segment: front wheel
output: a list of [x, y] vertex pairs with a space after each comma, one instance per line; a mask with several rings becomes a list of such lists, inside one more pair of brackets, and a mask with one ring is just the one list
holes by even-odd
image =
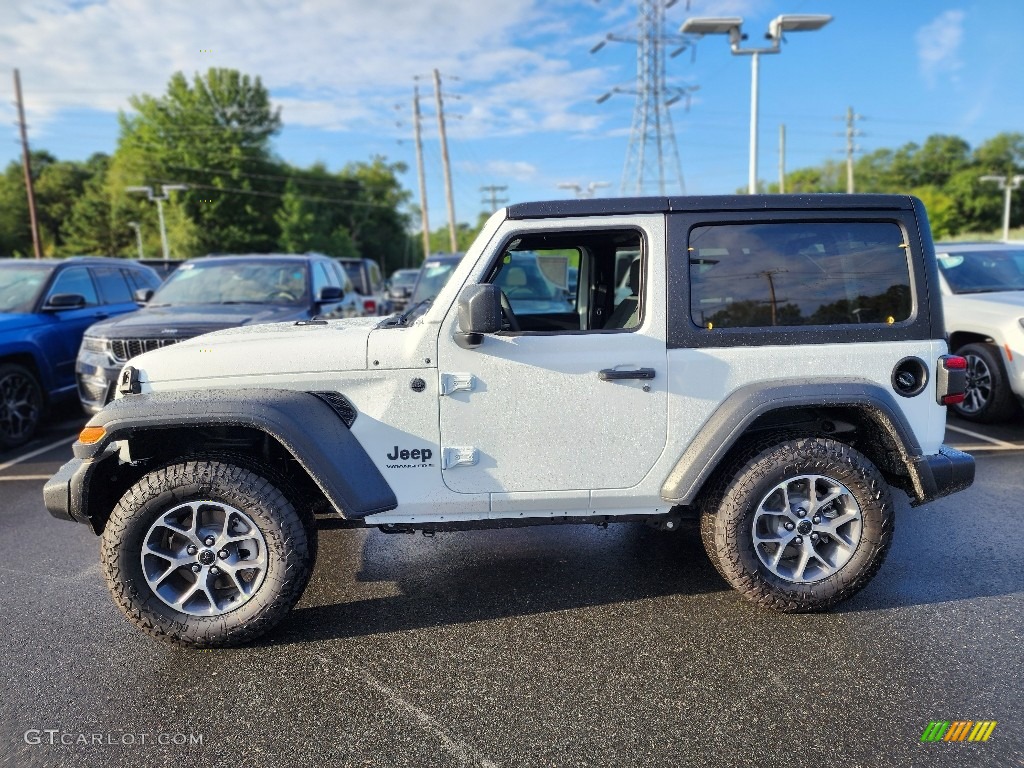
[[700, 531], [710, 558], [726, 581], [746, 598], [761, 605], [787, 612], [806, 612], [826, 609], [861, 590], [881, 567], [892, 540], [894, 516], [890, 491], [879, 471], [863, 454], [844, 444], [827, 438], [800, 438], [769, 445], [752, 446], [716, 479], [703, 502]]
[[315, 555], [315, 533], [280, 490], [264, 478], [247, 469], [219, 461], [201, 460], [179, 463], [150, 472], [129, 489], [121, 499], [105, 527], [101, 542], [101, 563], [114, 600], [133, 624], [155, 638], [176, 645], [202, 647], [235, 645], [257, 638], [279, 622], [299, 600], [311, 574]]
[[10, 363], [0, 365], [0, 449], [15, 448], [27, 442], [35, 435], [41, 419], [43, 410], [43, 399], [42, 390], [35, 376], [27, 369], [20, 365]]

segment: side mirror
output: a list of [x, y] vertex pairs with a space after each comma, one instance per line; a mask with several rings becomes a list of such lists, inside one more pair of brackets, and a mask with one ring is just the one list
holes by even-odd
[[54, 294], [50, 296], [43, 308], [45, 310], [63, 310], [84, 308], [86, 305], [86, 301], [85, 297], [79, 294]]
[[500, 289], [492, 284], [469, 286], [462, 291], [458, 300], [458, 320], [460, 332], [455, 335], [455, 341], [459, 346], [467, 349], [476, 347], [483, 343], [483, 334], [495, 333], [501, 330], [502, 324]]
[[344, 290], [338, 286], [330, 286], [329, 285], [321, 288], [316, 302], [321, 304], [326, 303], [337, 302], [344, 298]]
[[153, 296], [155, 292], [153, 289], [143, 288], [133, 291], [133, 299], [136, 303], [145, 304], [149, 302]]

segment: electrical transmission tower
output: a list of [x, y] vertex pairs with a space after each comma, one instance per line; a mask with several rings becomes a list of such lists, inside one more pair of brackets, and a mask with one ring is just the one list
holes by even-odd
[[609, 41], [637, 44], [637, 74], [635, 87], [616, 87], [596, 100], [601, 104], [617, 93], [634, 94], [636, 98], [630, 138], [621, 186], [621, 192], [642, 195], [655, 187], [658, 194], [665, 195], [670, 186], [685, 194], [684, 178], [669, 107], [684, 98], [689, 102], [690, 95], [700, 86], [680, 87], [666, 84], [665, 73], [666, 48], [674, 48], [669, 57], [674, 57], [690, 47], [690, 39], [682, 35], [665, 33], [665, 11], [677, 0], [637, 0], [638, 13], [637, 32], [635, 36], [610, 33], [590, 51], [595, 54]]

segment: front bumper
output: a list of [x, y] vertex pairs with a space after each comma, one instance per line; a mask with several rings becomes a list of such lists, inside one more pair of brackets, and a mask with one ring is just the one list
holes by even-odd
[[89, 413], [98, 413], [114, 396], [114, 387], [118, 379], [123, 364], [113, 363], [108, 355], [100, 353], [82, 351], [76, 361], [76, 381], [80, 401], [84, 410]]
[[915, 504], [920, 504], [967, 489], [973, 482], [975, 477], [975, 462], [973, 456], [943, 444], [936, 454], [917, 457], [913, 461], [919, 487]]
[[112, 443], [95, 456], [76, 456], [62, 466], [45, 484], [43, 490], [43, 498], [46, 509], [54, 518], [87, 524], [91, 523], [91, 515], [89, 509], [89, 482], [93, 473], [101, 463], [109, 460], [117, 461], [118, 447]]

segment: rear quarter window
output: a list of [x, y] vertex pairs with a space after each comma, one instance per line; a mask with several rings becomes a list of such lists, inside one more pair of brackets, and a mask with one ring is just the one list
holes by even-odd
[[890, 325], [910, 319], [913, 309], [909, 258], [901, 227], [893, 222], [810, 221], [806, 222], [729, 224], [698, 226], [691, 230], [688, 245], [690, 289], [690, 317], [694, 324], [705, 329], [852, 325], [873, 324]]

